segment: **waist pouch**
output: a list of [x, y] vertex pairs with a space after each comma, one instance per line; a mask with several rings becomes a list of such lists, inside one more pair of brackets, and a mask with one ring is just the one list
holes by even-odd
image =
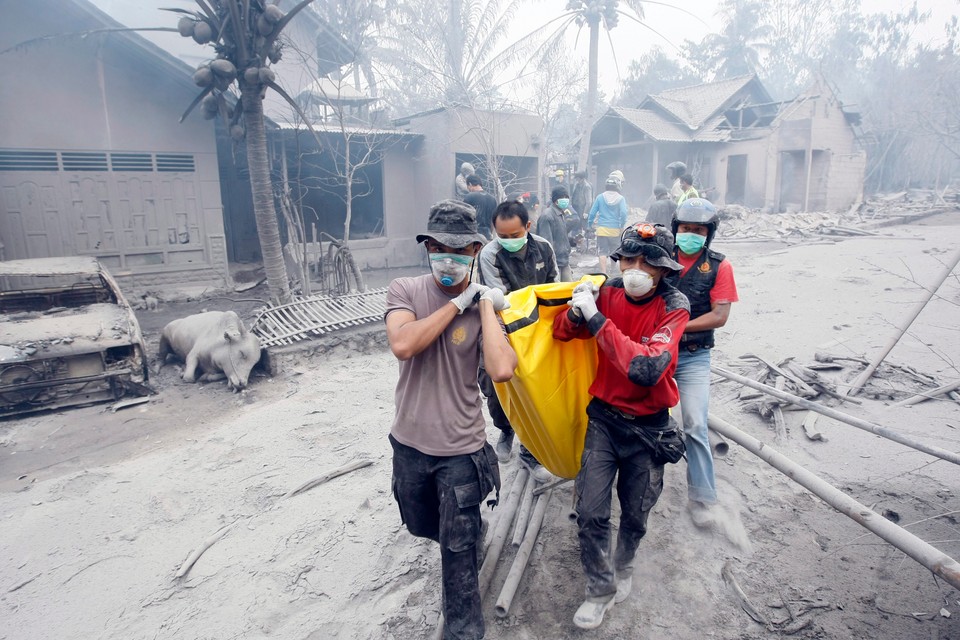
[[483, 448], [472, 454], [470, 456], [477, 470], [481, 496], [487, 496], [490, 492], [495, 491], [495, 498], [487, 501], [487, 505], [491, 508], [495, 507], [499, 502], [499, 496], [501, 485], [498, 462], [494, 449], [489, 443], [485, 443]]
[[646, 416], [635, 416], [622, 412], [605, 402], [595, 399], [588, 406], [587, 412], [590, 417], [600, 420], [634, 436], [650, 451], [652, 462], [657, 466], [676, 463], [685, 457], [685, 440], [682, 428], [669, 414], [668, 409]]

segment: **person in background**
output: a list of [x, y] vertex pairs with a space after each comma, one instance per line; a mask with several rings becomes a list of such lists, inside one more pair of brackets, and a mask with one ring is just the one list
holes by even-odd
[[680, 182], [680, 178], [687, 172], [687, 167], [683, 162], [675, 161], [665, 166], [669, 174], [669, 179], [671, 184], [670, 191], [670, 195], [675, 203], [679, 200], [683, 193]]
[[680, 183], [682, 191], [682, 194], [677, 202], [678, 207], [686, 200], [690, 198], [699, 198], [699, 194], [693, 185], [693, 178], [691, 174], [684, 174], [680, 179]]
[[455, 180], [455, 193], [457, 198], [463, 200], [469, 192], [466, 181], [467, 177], [475, 174], [475, 168], [470, 162], [462, 162], [459, 172]]
[[719, 221], [715, 206], [706, 199], [692, 198], [684, 201], [677, 210], [671, 224], [676, 240], [675, 257], [683, 268], [672, 283], [690, 300], [691, 318], [680, 340], [678, 364], [674, 376], [678, 385], [687, 456], [688, 509], [695, 524], [708, 528], [717, 520], [712, 508], [717, 499], [712, 452], [708, 437], [708, 421], [711, 369], [711, 351], [715, 343], [714, 330], [727, 324], [732, 303], [739, 300], [732, 267], [728, 260], [710, 247], [718, 229]]
[[672, 223], [674, 214], [677, 208], [676, 203], [671, 198], [668, 190], [664, 184], [657, 184], [654, 188], [654, 194], [655, 200], [651, 205], [647, 214], [646, 221], [652, 224], [659, 224], [665, 227], [669, 227]]
[[404, 524], [412, 535], [435, 540], [440, 546], [444, 621], [444, 638], [477, 640], [485, 636], [478, 577], [478, 544], [482, 543], [480, 505], [487, 494], [500, 488], [497, 459], [486, 439], [485, 423], [475, 385], [481, 354], [489, 376], [495, 381], [509, 381], [518, 361], [496, 312], [507, 306], [501, 290], [470, 282], [471, 265], [485, 240], [477, 229], [474, 209], [458, 201], [447, 199], [431, 207], [427, 231], [416, 238], [425, 244], [432, 273], [395, 279], [390, 283], [386, 298], [385, 320], [389, 345], [400, 364], [395, 397], [395, 415], [389, 437], [393, 452], [392, 490]]
[[496, 208], [497, 202], [493, 196], [484, 191], [481, 180], [475, 173], [466, 178], [467, 187], [469, 192], [464, 198], [464, 202], [473, 207], [476, 212], [477, 222], [479, 231], [489, 240], [492, 238], [492, 230], [491, 225], [493, 212]]
[[571, 247], [568, 232], [568, 219], [575, 218], [570, 210], [570, 199], [566, 186], [555, 186], [551, 193], [551, 205], [541, 213], [536, 225], [536, 233], [550, 243], [554, 251], [559, 272], [559, 281], [572, 281], [572, 271], [569, 263], [570, 261]]
[[[648, 515], [662, 492], [665, 462], [678, 462], [683, 451], [679, 431], [669, 417], [669, 408], [677, 404], [678, 392], [673, 376], [677, 360], [678, 336], [682, 335], [690, 314], [687, 299], [666, 280], [681, 267], [671, 257], [675, 240], [668, 229], [644, 223], [628, 227], [611, 258], [618, 261], [622, 276], [607, 281], [597, 292], [591, 282], [577, 284], [570, 301], [571, 310], [554, 318], [553, 337], [562, 341], [595, 337], [598, 350], [597, 377], [589, 389], [592, 398], [587, 407], [588, 422], [580, 470], [575, 481], [577, 522], [582, 566], [586, 575], [586, 598], [573, 617], [574, 624], [584, 630], [599, 627], [607, 610], [627, 598], [632, 588], [633, 562], [639, 544], [646, 532]], [[621, 514], [615, 552], [610, 547], [612, 488], [616, 480]], [[669, 456], [660, 446], [673, 446]]]
[[[494, 212], [493, 221], [495, 240], [487, 244], [480, 253], [479, 264], [480, 280], [482, 284], [495, 288], [507, 294], [531, 285], [557, 282], [558, 268], [554, 251], [548, 240], [529, 232], [531, 225], [527, 208], [520, 201], [506, 201], [499, 204]], [[501, 432], [495, 451], [499, 461], [504, 463], [510, 460], [515, 433], [501, 406], [490, 378], [481, 367], [478, 377], [480, 388], [487, 400], [487, 406], [493, 423]], [[542, 483], [551, 481], [554, 477], [521, 444], [519, 458], [536, 480]]]
[[571, 193], [571, 205], [575, 213], [580, 219], [583, 226], [585, 227], [587, 213], [594, 200], [593, 192], [593, 188], [588, 180], [587, 171], [579, 170], [574, 175], [575, 181]]
[[607, 257], [618, 248], [620, 235], [626, 224], [628, 213], [628, 208], [625, 200], [621, 193], [622, 181], [612, 173], [606, 180], [604, 192], [598, 195], [594, 201], [587, 218], [587, 229], [593, 229], [596, 223], [596, 237], [600, 269], [605, 275], [607, 272]]

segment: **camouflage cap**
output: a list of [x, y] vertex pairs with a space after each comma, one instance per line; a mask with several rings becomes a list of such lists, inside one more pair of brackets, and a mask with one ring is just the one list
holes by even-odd
[[484, 244], [487, 240], [478, 230], [475, 208], [461, 201], [448, 199], [438, 202], [431, 207], [428, 220], [427, 231], [416, 236], [417, 243], [423, 242], [429, 238], [449, 247], [457, 249], [462, 248], [474, 243]]

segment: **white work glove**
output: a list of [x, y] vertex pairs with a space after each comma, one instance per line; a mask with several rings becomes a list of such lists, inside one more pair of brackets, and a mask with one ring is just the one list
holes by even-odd
[[574, 288], [573, 293], [586, 290], [590, 292], [593, 296], [595, 301], [599, 296], [600, 289], [594, 282], [589, 280], [581, 282]]
[[458, 308], [458, 314], [461, 314], [475, 303], [479, 294], [482, 294], [490, 288], [477, 283], [470, 283], [466, 289], [450, 301]]
[[496, 287], [490, 287], [480, 295], [480, 300], [490, 300], [494, 310], [498, 312], [510, 308], [510, 304], [506, 299], [502, 290]]
[[570, 300], [567, 304], [572, 308], [573, 312], [583, 318], [587, 322], [598, 313], [596, 301], [590, 288], [583, 288], [579, 285], [575, 289]]

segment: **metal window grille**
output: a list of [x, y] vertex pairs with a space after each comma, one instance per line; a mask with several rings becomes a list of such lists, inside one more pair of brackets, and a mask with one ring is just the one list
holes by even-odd
[[56, 151], [5, 150], [0, 150], [0, 171], [59, 171], [59, 164]]
[[64, 171], [108, 171], [107, 154], [103, 152], [62, 152], [61, 157]]
[[194, 156], [185, 154], [156, 154], [156, 168], [158, 172], [195, 172]]
[[153, 171], [153, 159], [150, 153], [110, 153], [112, 171], [144, 171], [148, 172]]

